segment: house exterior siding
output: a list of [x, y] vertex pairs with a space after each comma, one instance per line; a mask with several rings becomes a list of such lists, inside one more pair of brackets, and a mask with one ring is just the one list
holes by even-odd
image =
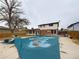
[[73, 26], [71, 27], [69, 27], [68, 30], [70, 31], [74, 30]]
[[79, 23], [74, 25], [74, 29], [75, 31], [79, 31]]
[[52, 26], [46, 25], [42, 26], [38, 26], [38, 27], [40, 30], [51, 29], [52, 30], [53, 29], [57, 29], [58, 24], [53, 24]]

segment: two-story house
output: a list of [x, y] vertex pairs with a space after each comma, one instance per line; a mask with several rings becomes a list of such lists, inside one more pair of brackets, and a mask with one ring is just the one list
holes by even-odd
[[59, 33], [58, 32], [59, 22], [53, 22], [55, 23], [50, 23], [38, 25], [38, 29], [40, 29], [40, 35], [51, 35]]

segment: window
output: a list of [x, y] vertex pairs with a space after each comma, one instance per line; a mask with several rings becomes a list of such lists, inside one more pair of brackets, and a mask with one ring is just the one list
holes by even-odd
[[38, 27], [43, 27], [41, 25]]
[[49, 26], [53, 26], [53, 24], [49, 24]]
[[42, 26], [45, 27], [45, 25]]

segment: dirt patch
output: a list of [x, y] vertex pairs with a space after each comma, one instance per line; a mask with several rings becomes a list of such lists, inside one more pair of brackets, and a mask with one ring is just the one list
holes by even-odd
[[79, 40], [78, 39], [74, 39], [72, 40], [75, 44], [79, 45]]

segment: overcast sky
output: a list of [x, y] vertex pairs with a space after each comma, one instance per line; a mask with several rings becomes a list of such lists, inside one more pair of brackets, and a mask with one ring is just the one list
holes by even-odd
[[38, 28], [36, 27], [40, 24], [47, 23], [55, 22], [60, 20], [60, 26], [61, 28], [65, 28], [69, 25], [75, 22], [79, 21], [79, 0], [21, 0], [22, 2], [22, 6], [23, 4], [22, 8], [25, 14], [25, 16], [23, 16], [30, 20], [31, 24], [27, 27], [32, 28], [30, 27]]

